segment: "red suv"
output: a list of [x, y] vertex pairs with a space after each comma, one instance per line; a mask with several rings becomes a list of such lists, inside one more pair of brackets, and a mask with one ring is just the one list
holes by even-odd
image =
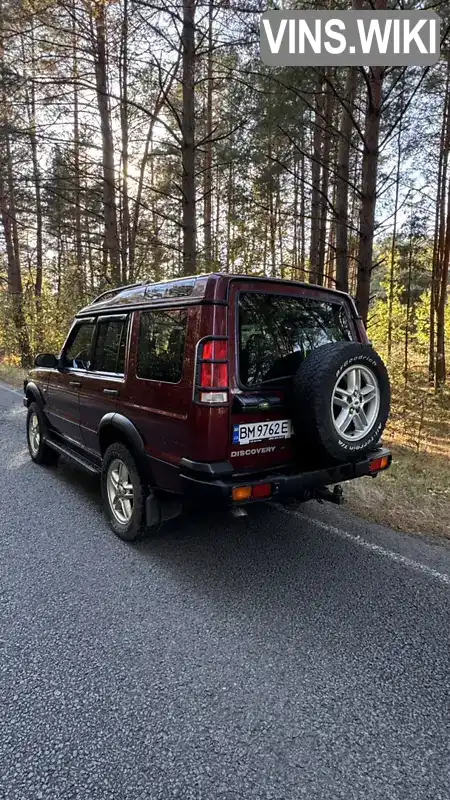
[[28, 444], [31, 457], [38, 464], [55, 464], [63, 454], [92, 473], [100, 473], [105, 510], [114, 532], [127, 541], [187, 508], [228, 507], [237, 515], [245, 515], [245, 506], [256, 501], [314, 498], [342, 502], [340, 482], [376, 473], [390, 466], [391, 456], [379, 441], [389, 413], [390, 389], [385, 366], [368, 341], [364, 327], [350, 295], [311, 285], [257, 277], [213, 274], [153, 284], [126, 286], [104, 293], [77, 314], [60, 355], [40, 354], [24, 385]]

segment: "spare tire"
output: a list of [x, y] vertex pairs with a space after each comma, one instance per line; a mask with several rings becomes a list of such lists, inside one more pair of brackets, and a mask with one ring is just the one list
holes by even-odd
[[303, 452], [305, 445], [318, 455], [325, 455], [339, 461], [355, 460], [374, 448], [379, 440], [388, 419], [390, 407], [390, 386], [386, 367], [372, 346], [355, 342], [340, 342], [322, 346], [313, 351], [300, 365], [293, 378], [293, 398], [292, 419], [297, 440]]

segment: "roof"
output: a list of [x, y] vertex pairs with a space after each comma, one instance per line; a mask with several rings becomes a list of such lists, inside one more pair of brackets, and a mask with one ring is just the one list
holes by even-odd
[[320, 286], [288, 280], [248, 275], [232, 275], [221, 272], [212, 273], [185, 277], [153, 283], [142, 283], [118, 287], [107, 291], [95, 298], [93, 302], [78, 312], [77, 316], [83, 316], [100, 312], [127, 310], [132, 308], [152, 305], [171, 305], [190, 304], [202, 302], [226, 302], [230, 283], [235, 280], [256, 283], [268, 282], [272, 284], [301, 288], [310, 292], [318, 291], [336, 296], [349, 296], [342, 292]]

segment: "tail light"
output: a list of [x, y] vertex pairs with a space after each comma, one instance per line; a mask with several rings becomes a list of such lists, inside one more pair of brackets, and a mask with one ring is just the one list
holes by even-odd
[[228, 368], [228, 340], [224, 338], [209, 338], [201, 341], [198, 346], [196, 369], [196, 400], [202, 404], [213, 405], [222, 405], [228, 402], [229, 373]]
[[383, 456], [370, 462], [369, 469], [370, 473], [375, 473], [385, 469], [389, 467], [391, 462], [391, 456]]
[[243, 486], [232, 488], [232, 500], [235, 502], [244, 502], [251, 499], [258, 500], [269, 498], [272, 494], [272, 484], [268, 483], [264, 483], [260, 484], [256, 484], [252, 486]]

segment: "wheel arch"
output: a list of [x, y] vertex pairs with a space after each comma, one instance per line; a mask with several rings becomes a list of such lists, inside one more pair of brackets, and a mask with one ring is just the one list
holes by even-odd
[[32, 402], [36, 402], [40, 407], [43, 410], [45, 404], [44, 399], [42, 393], [40, 389], [34, 381], [28, 381], [25, 388], [25, 394], [26, 404], [28, 408]]
[[99, 424], [98, 431], [100, 451], [102, 458], [108, 447], [115, 442], [119, 442], [125, 445], [130, 451], [136, 460], [138, 467], [144, 474], [149, 472], [145, 453], [144, 442], [141, 435], [133, 423], [128, 418], [121, 414], [116, 412], [108, 412], [101, 420]]

